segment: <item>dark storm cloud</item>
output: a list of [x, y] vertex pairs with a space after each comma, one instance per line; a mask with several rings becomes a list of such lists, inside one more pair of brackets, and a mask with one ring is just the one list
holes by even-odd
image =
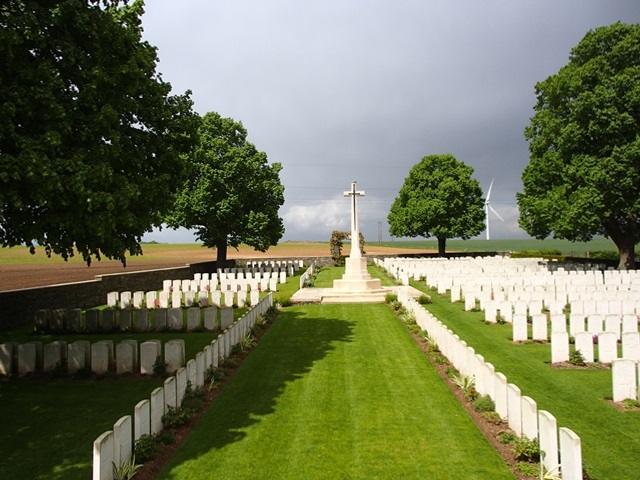
[[368, 193], [360, 203], [361, 228], [366, 238], [377, 238], [378, 221], [384, 224], [384, 238], [388, 238], [386, 219], [388, 210], [410, 169], [424, 155], [449, 152], [476, 170], [474, 176], [486, 191], [493, 177], [492, 204], [506, 222], [491, 218], [492, 238], [523, 236], [517, 225], [516, 193], [521, 189], [521, 174], [528, 161], [528, 148], [522, 132], [533, 112], [535, 83], [554, 73], [567, 62], [570, 51], [590, 29], [617, 21], [639, 23], [640, 5], [637, 1], [422, 1], [229, 1], [221, 2], [149, 0], [143, 22], [146, 40], [159, 47], [159, 70], [178, 93], [191, 88], [198, 112], [214, 111], [243, 122], [253, 143], [268, 154], [270, 161], [282, 163], [286, 202], [281, 211], [287, 231], [285, 239], [329, 239], [332, 229], [348, 229], [348, 201], [341, 196], [353, 179]]

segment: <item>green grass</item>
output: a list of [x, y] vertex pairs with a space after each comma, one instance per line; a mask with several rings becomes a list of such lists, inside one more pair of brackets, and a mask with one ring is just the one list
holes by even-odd
[[[601, 480], [638, 479], [638, 453], [640, 449], [640, 412], [623, 412], [616, 409], [604, 400], [612, 394], [611, 374], [610, 370], [555, 370], [549, 364], [551, 357], [550, 344], [527, 344], [515, 345], [510, 342], [512, 331], [511, 325], [485, 325], [483, 312], [465, 312], [462, 303], [451, 304], [449, 295], [442, 296], [428, 290], [433, 302], [426, 308], [435, 315], [457, 335], [507, 377], [508, 381], [517, 385], [523, 393], [536, 401], [539, 409], [547, 410], [557, 418], [559, 426], [570, 428], [580, 436], [582, 441], [583, 463], [592, 477]], [[428, 292], [424, 284], [412, 283], [415, 288]]]
[[171, 460], [159, 477], [165, 479], [210, 478], [270, 478], [287, 479], [346, 478], [357, 479], [386, 478], [475, 479], [514, 478], [497, 453], [487, 442], [424, 355], [386, 305], [308, 305], [285, 309]]
[[[512, 251], [516, 252], [526, 250], [559, 250], [565, 255], [581, 256], [588, 251], [618, 251], [615, 245], [610, 239], [602, 238], [595, 238], [588, 242], [571, 242], [567, 240], [553, 239], [538, 240], [531, 238], [526, 239], [507, 239], [487, 240], [477, 239], [465, 240], [453, 239], [447, 240], [446, 251], [479, 252]], [[408, 241], [399, 241], [383, 242], [383, 245], [398, 248], [413, 248], [421, 250], [438, 250], [437, 240], [410, 240]]]
[[135, 404], [148, 396], [153, 389], [162, 385], [163, 380], [156, 378], [141, 379], [125, 378], [112, 378], [99, 381], [60, 379], [55, 380], [39, 379], [0, 382], [0, 452], [0, 479], [80, 479], [85, 480], [91, 476], [92, 466], [92, 442], [102, 433], [113, 428], [113, 424], [123, 415], [132, 415]]
[[[93, 441], [104, 431], [112, 429], [114, 423], [123, 415], [132, 415], [134, 407], [141, 399], [148, 398], [152, 390], [163, 383], [163, 379], [128, 376], [114, 376], [103, 380], [77, 380], [70, 378], [53, 379], [44, 377], [15, 379], [0, 378], [0, 459], [0, 478], [33, 479], [85, 479], [91, 477]], [[115, 343], [125, 339], [135, 339], [140, 343], [149, 339], [160, 339], [163, 343], [172, 339], [185, 339], [186, 359], [191, 359], [216, 337], [218, 333], [204, 332], [163, 332], [57, 335], [37, 335], [32, 333], [32, 327], [23, 327], [10, 331], [0, 332], [0, 343], [11, 341], [17, 342], [40, 341], [47, 343], [56, 340], [71, 342], [78, 340], [88, 340], [92, 342], [110, 339]], [[299, 275], [278, 286], [283, 289], [275, 295], [285, 297], [299, 284]], [[247, 309], [234, 309], [234, 319], [239, 318]]]

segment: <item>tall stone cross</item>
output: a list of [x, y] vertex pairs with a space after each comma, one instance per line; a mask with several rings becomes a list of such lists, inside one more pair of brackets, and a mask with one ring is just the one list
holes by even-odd
[[356, 191], [356, 181], [351, 181], [351, 190], [343, 192], [345, 197], [350, 196], [352, 200], [351, 203], [351, 247], [350, 258], [357, 258], [361, 257], [360, 241], [357, 214], [356, 197], [365, 195], [365, 191]]

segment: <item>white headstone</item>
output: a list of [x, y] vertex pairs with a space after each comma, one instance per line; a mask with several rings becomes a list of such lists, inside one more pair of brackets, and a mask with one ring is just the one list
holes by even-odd
[[640, 361], [640, 333], [636, 332], [626, 332], [622, 334], [622, 358], [635, 361]]
[[114, 450], [113, 431], [110, 430], [100, 435], [93, 443], [93, 480], [113, 480], [113, 456]]
[[575, 342], [575, 350], [579, 350], [584, 359], [588, 363], [594, 363], [594, 358], [593, 337], [591, 333], [587, 332], [579, 332], [574, 336]]
[[618, 358], [617, 345], [617, 337], [615, 333], [611, 332], [601, 332], [598, 336], [598, 361], [601, 363], [610, 363], [614, 360]]
[[581, 442], [580, 438], [571, 430], [565, 427], [559, 427], [560, 452], [562, 480], [582, 480], [583, 476], [582, 467]]
[[144, 399], [134, 406], [134, 442], [138, 440], [142, 435], [150, 435], [150, 403], [148, 399]]
[[543, 410], [538, 410], [539, 434], [539, 443], [541, 451], [545, 452], [542, 462], [547, 472], [557, 472], [559, 464], [558, 449], [558, 434], [556, 418], [548, 412]]
[[565, 362], [569, 360], [569, 340], [568, 333], [564, 332], [552, 332], [551, 339], [552, 363], [556, 363]]
[[164, 357], [167, 364], [167, 372], [171, 374], [176, 372], [180, 367], [184, 366], [185, 358], [185, 351], [184, 340], [170, 340], [164, 344]]
[[620, 402], [627, 399], [637, 400], [638, 396], [637, 373], [636, 363], [632, 360], [622, 359], [617, 359], [612, 362], [613, 401]]
[[143, 342], [140, 346], [140, 374], [153, 374], [153, 366], [157, 359], [161, 354], [161, 345], [159, 340], [151, 340]]
[[163, 387], [158, 387], [152, 391], [150, 397], [150, 428], [151, 434], [157, 434], [163, 429], [162, 418], [165, 412], [164, 397], [164, 391]]
[[521, 392], [519, 388], [515, 385], [510, 383], [507, 386], [507, 391], [508, 425], [515, 433], [519, 438], [522, 434], [522, 415]]

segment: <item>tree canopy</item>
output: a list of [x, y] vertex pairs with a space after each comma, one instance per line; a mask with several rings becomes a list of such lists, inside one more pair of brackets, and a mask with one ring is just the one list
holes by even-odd
[[517, 194], [520, 226], [531, 235], [541, 239], [550, 236], [577, 241], [587, 241], [595, 235], [604, 235], [611, 238], [620, 251], [620, 268], [632, 268], [634, 264], [634, 246], [640, 239], [640, 104], [640, 25], [615, 24], [590, 30], [571, 52], [569, 63], [556, 74], [537, 84], [535, 113], [524, 135], [529, 140], [530, 162], [521, 175], [525, 190]]
[[459, 161], [451, 154], [425, 156], [419, 163], [413, 166], [390, 210], [388, 217], [391, 235], [398, 237], [436, 237], [438, 241], [439, 253], [444, 255], [447, 238], [468, 239], [482, 232], [484, 228], [484, 201], [481, 188], [477, 180], [471, 178], [474, 169]]
[[189, 158], [191, 174], [177, 197], [174, 210], [167, 219], [168, 226], [194, 228], [200, 241], [207, 247], [217, 249], [217, 261], [220, 266], [226, 262], [227, 246], [237, 248], [242, 242], [263, 252], [277, 243], [284, 233], [283, 221], [278, 215], [278, 210], [284, 202], [284, 188], [280, 182], [279, 173], [283, 167], [278, 163], [268, 163], [266, 154], [257, 150], [255, 146], [246, 140], [247, 132], [241, 123], [229, 118], [223, 118], [215, 112], [210, 112], [203, 116], [200, 131], [201, 142]]
[[127, 250], [132, 256], [141, 253], [141, 236], [162, 221], [185, 174], [184, 155], [192, 149], [197, 139], [198, 118], [193, 112], [189, 93], [171, 96], [171, 85], [164, 82], [156, 71], [156, 48], [142, 40], [141, 16], [143, 12], [143, 1], [93, 0], [60, 0], [48, 2], [33, 0], [9, 0], [0, 7], [0, 241], [4, 247], [27, 244], [34, 251], [36, 244], [67, 259], [77, 250], [88, 263], [103, 256], [125, 262]]

